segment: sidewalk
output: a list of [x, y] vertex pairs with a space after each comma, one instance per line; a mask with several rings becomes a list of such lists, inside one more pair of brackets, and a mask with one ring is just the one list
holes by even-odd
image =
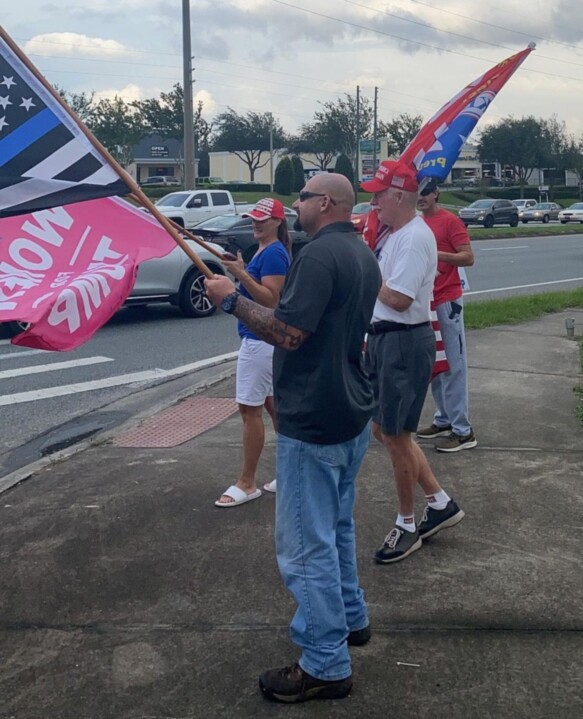
[[[374, 565], [371, 557], [395, 519], [395, 494], [385, 450], [372, 443], [360, 473], [356, 513], [360, 577], [368, 599], [374, 636], [367, 646], [353, 650], [354, 688], [351, 699], [286, 707], [265, 702], [256, 686], [260, 671], [292, 662], [298, 654], [287, 635], [293, 604], [281, 585], [273, 545], [274, 496], [266, 493], [257, 501], [227, 511], [213, 507], [213, 502], [236, 477], [241, 449], [241, 424], [236, 414], [195, 438], [173, 448], [126, 448], [98, 439], [89, 449], [44, 470], [0, 496], [0, 718], [5, 719], [200, 719], [292, 716], [382, 719], [581, 719], [583, 715], [583, 482], [583, 429], [574, 414], [578, 396], [572, 390], [580, 379], [578, 345], [565, 337], [565, 317], [575, 317], [578, 334], [583, 329], [583, 310], [574, 310], [519, 325], [468, 332], [472, 418], [479, 445], [473, 450], [443, 456], [424, 444], [437, 477], [466, 511], [467, 518], [456, 528], [441, 533], [408, 559], [391, 566]], [[261, 467], [261, 484], [274, 476], [274, 435], [270, 431]], [[206, 398], [233, 398], [234, 381], [231, 377], [204, 391]], [[131, 429], [129, 425], [116, 428], [117, 438]], [[424, 420], [432, 416], [429, 398]]]

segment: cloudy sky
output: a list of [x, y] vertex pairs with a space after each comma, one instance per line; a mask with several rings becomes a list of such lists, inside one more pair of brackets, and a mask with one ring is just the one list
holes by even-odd
[[[537, 47], [495, 100], [477, 128], [510, 115], [558, 116], [577, 137], [583, 135], [583, 24], [580, 20], [580, 0], [479, 0], [191, 0], [192, 52], [194, 57], [195, 98], [203, 99], [207, 120], [230, 106], [238, 111], [272, 111], [288, 132], [311, 120], [320, 103], [348, 92], [354, 94], [358, 84], [363, 95], [372, 99], [375, 85], [379, 87], [379, 119], [388, 120], [403, 111], [428, 118], [466, 84], [503, 59], [536, 41]], [[2, 10], [2, 26], [50, 81], [70, 91], [94, 91], [98, 96], [134, 98], [155, 97], [182, 80], [182, 0], [18, 0]]]

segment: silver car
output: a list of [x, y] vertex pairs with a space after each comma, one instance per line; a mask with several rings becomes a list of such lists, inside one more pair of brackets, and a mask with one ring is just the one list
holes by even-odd
[[531, 221], [538, 221], [546, 224], [551, 220], [557, 220], [561, 209], [561, 206], [553, 202], [546, 202], [542, 203], [539, 203], [522, 211], [522, 213], [519, 212], [520, 217], [522, 222], [525, 224]]
[[560, 211], [558, 217], [559, 221], [563, 224], [570, 222], [578, 222], [583, 223], [583, 202], [578, 202], [573, 204], [569, 207]]

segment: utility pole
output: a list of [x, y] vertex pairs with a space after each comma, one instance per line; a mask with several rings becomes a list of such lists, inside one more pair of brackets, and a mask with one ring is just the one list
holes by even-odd
[[354, 176], [355, 180], [355, 203], [357, 200], [357, 195], [359, 186], [360, 168], [360, 88], [358, 85], [356, 91], [356, 135], [355, 170]]
[[373, 156], [372, 171], [373, 177], [376, 173], [377, 167], [377, 115], [378, 93], [378, 88], [379, 87], [375, 86], [374, 91], [374, 102], [373, 125]]
[[183, 88], [184, 110], [184, 133], [183, 137], [184, 157], [184, 189], [189, 190], [195, 189], [195, 160], [193, 114], [193, 95], [192, 86], [191, 43], [190, 11], [189, 0], [182, 0], [183, 46]]
[[273, 117], [272, 113], [269, 113], [269, 141], [270, 163], [270, 192], [273, 193], [274, 191], [274, 167], [273, 144]]

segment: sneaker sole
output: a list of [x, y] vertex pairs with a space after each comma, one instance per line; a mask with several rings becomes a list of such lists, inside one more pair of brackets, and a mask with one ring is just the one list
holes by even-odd
[[445, 429], [436, 433], [432, 434], [424, 434], [416, 433], [416, 436], [421, 439], [433, 439], [441, 436], [445, 436], [450, 434], [451, 432], [451, 428], [447, 429]]
[[451, 517], [435, 527], [424, 534], [420, 536], [422, 540], [428, 539], [443, 529], [450, 528], [455, 526], [461, 522], [465, 516], [465, 512], [463, 510], [459, 510], [456, 514]]
[[404, 553], [398, 557], [393, 558], [389, 559], [381, 559], [375, 556], [375, 561], [380, 564], [388, 564], [403, 560], [407, 557], [412, 553], [422, 547], [422, 539], [420, 536], [419, 539]]
[[456, 447], [452, 448], [448, 448], [436, 447], [436, 451], [440, 452], [451, 453], [460, 451], [465, 449], [469, 449], [473, 448], [477, 446], [477, 440], [472, 440], [461, 444]]
[[349, 697], [352, 690], [352, 685], [347, 689], [343, 689], [339, 691], [337, 687], [315, 687], [306, 691], [305, 693], [298, 695], [286, 695], [271, 691], [265, 687], [260, 683], [260, 688], [263, 696], [272, 701], [284, 703], [300, 703], [314, 699], [319, 700], [328, 700], [343, 699]]

